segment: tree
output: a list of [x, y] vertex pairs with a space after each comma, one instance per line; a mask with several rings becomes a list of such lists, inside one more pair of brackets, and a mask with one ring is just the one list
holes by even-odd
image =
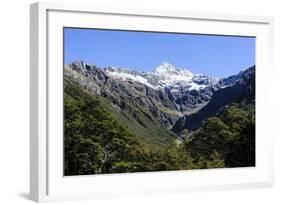
[[141, 145], [136, 136], [132, 134], [122, 125], [117, 122], [104, 107], [99, 99], [89, 94], [77, 85], [70, 83], [66, 83], [64, 99], [65, 103], [64, 111], [65, 115], [64, 124], [64, 128], [65, 174], [68, 175], [91, 174], [103, 173], [126, 172], [134, 171], [135, 166], [130, 166], [140, 161], [141, 153], [140, 149]]
[[217, 167], [221, 167], [223, 165], [227, 167], [232, 167], [255, 166], [255, 121], [253, 107], [242, 107], [237, 104], [233, 104], [233, 105], [225, 107], [225, 109], [221, 112], [219, 116], [207, 119], [199, 130], [186, 139], [185, 143], [184, 143], [186, 151], [194, 159], [194, 163], [198, 165], [199, 168]]

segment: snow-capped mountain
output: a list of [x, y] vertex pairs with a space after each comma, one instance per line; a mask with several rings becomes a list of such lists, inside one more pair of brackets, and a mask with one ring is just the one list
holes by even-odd
[[171, 64], [167, 62], [163, 62], [162, 64], [155, 68], [155, 70], [151, 72], [141, 72], [129, 70], [111, 66], [106, 68], [105, 70], [108, 75], [114, 78], [120, 79], [124, 81], [132, 81], [140, 83], [150, 87], [154, 89], [162, 89], [169, 88], [172, 92], [176, 92], [183, 89], [186, 90], [201, 90], [207, 87], [220, 87], [219, 79], [199, 74], [194, 74], [190, 71], [182, 68], [178, 68]]
[[211, 99], [206, 106], [205, 106], [200, 110], [198, 112], [188, 116], [184, 116], [179, 119], [175, 124], [173, 128], [173, 132], [179, 133], [185, 129], [191, 130], [195, 130], [199, 128], [203, 122], [208, 118], [213, 117], [220, 113], [224, 107], [234, 103], [239, 104], [244, 106], [249, 105], [255, 105], [255, 66], [254, 66], [242, 71], [236, 75], [231, 76], [221, 80], [225, 83], [223, 88], [220, 89], [213, 93], [213, 95]]
[[195, 74], [186, 69], [179, 68], [169, 63], [165, 62], [158, 66], [151, 72], [142, 72], [131, 69], [122, 68], [114, 66], [109, 66], [105, 68], [101, 68], [94, 65], [86, 64], [80, 60], [71, 64], [65, 66], [64, 72], [65, 80], [77, 83], [94, 95], [99, 95], [110, 101], [115, 110], [122, 110], [129, 114], [141, 124], [144, 122], [141, 120], [144, 116], [149, 120], [156, 121], [165, 127], [171, 128], [180, 117], [192, 115], [207, 105], [216, 91], [229, 86], [241, 78], [238, 76], [233, 76], [228, 79], [221, 79], [199, 74]]
[[111, 77], [117, 79], [119, 79], [125, 81], [131, 81], [143, 84], [150, 87], [154, 89], [159, 89], [160, 87], [153, 83], [150, 83], [146, 77], [146, 73], [143, 72], [143, 73], [123, 68], [115, 67], [116, 66], [111, 66], [104, 69], [106, 74]]
[[167, 62], [163, 62], [162, 64], [157, 67], [156, 68], [153, 73], [163, 79], [165, 84], [170, 84], [176, 82], [187, 82], [191, 81], [194, 75], [192, 72], [186, 69], [180, 68], [178, 68], [171, 64]]

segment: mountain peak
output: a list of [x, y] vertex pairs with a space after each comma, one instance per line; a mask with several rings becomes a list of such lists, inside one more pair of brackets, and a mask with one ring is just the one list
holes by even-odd
[[[194, 74], [190, 71], [186, 69], [177, 67], [172, 64], [168, 62], [164, 62], [157, 67], [151, 72], [142, 72], [135, 70], [120, 67], [116, 66], [108, 66], [102, 69], [106, 75], [116, 79], [124, 81], [137, 82], [145, 85], [154, 89], [159, 89], [167, 87], [171, 88], [174, 91], [184, 88], [190, 90], [198, 90], [203, 89], [207, 87], [211, 87], [218, 84], [218, 80], [214, 79], [210, 77], [197, 74]], [[82, 61], [76, 61], [69, 65], [72, 69], [82, 73], [89, 72], [94, 72], [96, 66], [87, 64]]]
[[77, 60], [73, 62], [72, 65], [75, 65], [81, 67], [81, 68], [84, 67], [84, 62], [81, 60]]
[[172, 64], [166, 61], [162, 62], [159, 66], [170, 67], [170, 68], [174, 68], [176, 67]]
[[164, 62], [157, 67], [156, 68], [154, 71], [154, 73], [159, 74], [167, 74], [171, 73], [169, 74], [176, 72], [177, 68], [173, 65], [172, 64], [167, 62]]
[[85, 63], [81, 60], [77, 60], [72, 63], [68, 65], [70, 66], [70, 67], [75, 70], [80, 72], [84, 72], [86, 68], [85, 65]]
[[169, 81], [190, 81], [191, 79], [194, 75], [191, 71], [187, 70], [188, 69], [179, 68], [167, 62], [164, 62], [157, 67], [156, 68], [153, 73], [156, 75], [161, 77], [165, 79], [169, 79]]

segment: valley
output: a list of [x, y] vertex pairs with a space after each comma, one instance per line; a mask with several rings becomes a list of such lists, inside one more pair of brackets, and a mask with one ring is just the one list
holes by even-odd
[[[86, 149], [92, 149], [101, 156], [95, 155], [89, 162], [87, 171], [76, 168], [68, 168], [67, 175], [101, 173], [147, 171], [226, 167], [249, 166], [255, 166], [253, 150], [254, 150], [255, 108], [255, 66], [251, 67], [229, 77], [221, 79], [201, 74], [195, 74], [185, 68], [178, 68], [167, 62], [162, 63], [151, 72], [145, 72], [111, 66], [102, 68], [79, 61], [64, 66], [64, 91], [69, 103], [65, 108], [65, 113], [72, 113], [65, 119], [70, 123], [79, 123], [76, 139], [95, 144], [96, 149], [89, 145], [82, 149], [74, 148], [77, 155], [83, 154], [88, 157], [93, 152]], [[73, 132], [65, 132], [67, 147], [65, 151], [71, 154], [66, 161], [66, 167], [74, 166], [75, 162], [69, 162], [75, 158], [73, 147]], [[244, 160], [244, 155], [236, 152], [243, 147], [247, 155], [248, 160]], [[98, 121], [105, 124], [107, 120], [110, 125], [103, 124], [104, 129], [98, 128]], [[91, 109], [92, 100], [98, 104], [99, 110], [94, 110], [95, 104]], [[99, 166], [91, 168], [94, 159]], [[100, 116], [95, 116], [94, 112], [102, 110]], [[74, 114], [76, 109], [81, 115]], [[117, 142], [113, 147], [112, 140]], [[98, 119], [105, 113], [104, 118]], [[127, 134], [118, 136], [123, 132]], [[82, 167], [87, 166], [81, 162]], [[108, 159], [112, 154], [112, 160]], [[116, 151], [120, 148], [120, 153]]]

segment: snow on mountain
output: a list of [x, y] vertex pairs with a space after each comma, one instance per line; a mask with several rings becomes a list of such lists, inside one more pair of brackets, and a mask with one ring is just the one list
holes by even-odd
[[149, 83], [147, 79], [140, 75], [140, 73], [132, 71], [130, 71], [126, 69], [122, 69], [117, 67], [111, 66], [105, 69], [105, 70], [108, 75], [114, 78], [116, 78], [120, 79], [124, 81], [132, 80], [133, 81], [138, 82], [154, 89], [157, 89], [157, 87], [156, 87], [150, 83]]
[[202, 80], [206, 79], [206, 78], [212, 81], [212, 82], [217, 81], [213, 78], [212, 78], [198, 74], [194, 74], [190, 71], [186, 69], [180, 68], [178, 68], [171, 64], [166, 62], [165, 62], [160, 65], [154, 70], [153, 74], [159, 77], [159, 84], [161, 84], [161, 87], [168, 87], [172, 89], [173, 92], [173, 90], [177, 91], [177, 88], [182, 87], [184, 87], [189, 90], [198, 90], [206, 88], [210, 82], [207, 81], [203, 82]]
[[176, 81], [183, 81], [187, 82], [191, 81], [194, 75], [193, 73], [188, 70], [179, 68], [177, 68], [173, 65], [169, 63], [165, 62], [164, 62], [155, 69], [153, 73], [156, 75], [160, 76], [163, 80], [164, 78], [166, 82], [169, 83]]
[[189, 90], [201, 90], [207, 87], [213, 87], [219, 85], [219, 80], [211, 77], [199, 74], [194, 74], [190, 71], [186, 69], [179, 68], [167, 62], [163, 62], [162, 64], [155, 68], [155, 70], [151, 72], [143, 72], [135, 71], [130, 69], [122, 68], [114, 66], [110, 66], [104, 69], [105, 73], [110, 77], [124, 81], [131, 81], [140, 83], [149, 87], [156, 90], [159, 89], [169, 88], [172, 92], [176, 92], [182, 89]]
[[163, 63], [150, 72], [135, 71], [131, 69], [122, 68], [113, 66], [109, 66], [104, 68], [91, 64], [86, 64], [81, 61], [77, 61], [73, 63], [65, 66], [65, 76], [72, 78], [92, 93], [97, 94], [110, 99], [113, 103], [120, 107], [125, 107], [124, 100], [127, 99], [130, 104], [133, 100], [138, 105], [145, 106], [153, 116], [158, 116], [161, 122], [167, 126], [171, 126], [178, 115], [189, 115], [199, 110], [208, 103], [215, 91], [223, 87], [223, 83], [221, 80], [204, 75], [199, 74], [195, 74], [186, 69], [179, 68], [168, 63]]

